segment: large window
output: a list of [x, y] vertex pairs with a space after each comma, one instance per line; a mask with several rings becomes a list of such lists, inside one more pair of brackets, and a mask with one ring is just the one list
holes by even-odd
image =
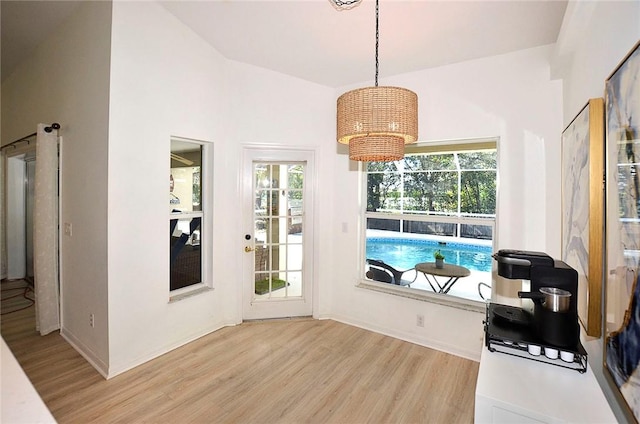
[[[447, 287], [449, 276], [432, 275], [414, 270], [402, 277], [407, 287], [479, 301], [489, 296], [488, 289], [491, 284], [492, 253], [496, 214], [497, 152], [495, 140], [478, 143], [459, 143], [434, 146], [418, 146], [408, 148], [404, 159], [396, 162], [370, 162], [365, 166], [366, 180], [366, 247], [367, 271], [371, 271], [370, 261], [381, 261], [398, 271], [414, 269], [416, 264], [435, 262], [436, 251], [444, 255], [446, 264], [453, 265], [435, 273], [459, 272], [466, 275]], [[382, 282], [390, 282], [384, 275], [368, 272], [368, 278]], [[390, 279], [392, 284], [397, 284], [399, 279]]]
[[172, 138], [171, 144], [169, 184], [169, 223], [170, 257], [170, 290], [174, 291], [205, 282], [203, 260], [203, 246], [207, 241], [203, 231], [206, 225], [205, 217], [204, 198], [203, 182], [207, 171], [204, 160], [207, 144], [188, 139]]

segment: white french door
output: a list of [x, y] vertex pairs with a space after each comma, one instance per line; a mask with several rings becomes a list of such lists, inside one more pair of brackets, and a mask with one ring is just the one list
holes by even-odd
[[312, 187], [313, 181], [313, 151], [254, 148], [245, 148], [243, 158], [244, 261], [243, 268], [243, 319], [262, 319], [312, 315], [313, 215]]

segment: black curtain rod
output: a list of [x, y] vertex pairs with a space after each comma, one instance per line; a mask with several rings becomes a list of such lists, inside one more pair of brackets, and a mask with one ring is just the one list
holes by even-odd
[[[0, 147], [0, 151], [11, 146], [15, 147], [16, 149], [16, 144], [17, 144], [24, 141], [28, 141], [32, 137], [37, 135], [37, 131], [33, 133], [28, 135], [14, 141], [5, 145]], [[59, 123], [54, 123], [50, 125], [52, 126], [48, 126], [44, 128], [45, 132], [50, 133], [53, 129], [57, 130], [61, 128]]]

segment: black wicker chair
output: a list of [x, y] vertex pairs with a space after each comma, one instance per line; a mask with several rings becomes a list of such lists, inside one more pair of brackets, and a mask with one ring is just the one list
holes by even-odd
[[[401, 271], [396, 269], [380, 260], [369, 259], [365, 260], [369, 268], [366, 273], [366, 277], [373, 280], [402, 286], [409, 286], [417, 279], [417, 273], [414, 268]], [[403, 279], [404, 273], [408, 273], [413, 271], [413, 279]]]

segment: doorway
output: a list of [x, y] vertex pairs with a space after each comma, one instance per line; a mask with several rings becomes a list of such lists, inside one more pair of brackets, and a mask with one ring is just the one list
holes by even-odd
[[[33, 277], [36, 297], [36, 328], [43, 336], [60, 328], [59, 241], [59, 230], [58, 219], [60, 206], [59, 199], [59, 140], [57, 131], [61, 126], [56, 122], [49, 126], [41, 123], [37, 127], [37, 132], [2, 146], [2, 163], [6, 166], [3, 208], [7, 215], [2, 217], [7, 228], [5, 250], [7, 260], [6, 279], [25, 279], [29, 273]], [[27, 271], [27, 246], [30, 242], [29, 262], [32, 270]], [[36, 162], [38, 170], [28, 171]], [[28, 182], [29, 174], [33, 176], [32, 185]], [[35, 136], [35, 146], [30, 142]], [[36, 158], [37, 162], [30, 158]]]
[[36, 162], [35, 147], [19, 154], [7, 156], [6, 165], [6, 190], [7, 200], [6, 204], [7, 218], [6, 224], [7, 248], [7, 273], [6, 277], [8, 280], [25, 279], [32, 287], [34, 283], [33, 250], [33, 214], [35, 187], [35, 168]]
[[312, 315], [313, 267], [313, 245], [313, 151], [245, 149], [243, 168], [244, 227], [243, 302], [243, 319], [265, 319]]

